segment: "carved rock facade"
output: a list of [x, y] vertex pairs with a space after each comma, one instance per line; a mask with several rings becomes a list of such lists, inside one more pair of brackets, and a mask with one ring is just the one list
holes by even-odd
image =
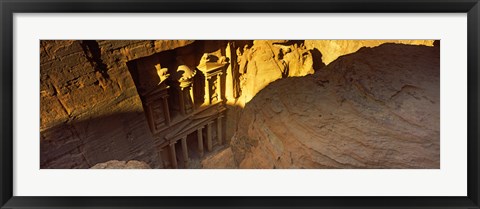
[[[143, 161], [153, 168], [174, 168], [201, 167], [199, 160], [213, 148], [228, 146], [233, 135], [238, 129], [237, 124], [244, 107], [261, 91], [275, 81], [287, 77], [297, 77], [312, 74], [325, 66], [322, 56], [333, 44], [322, 40], [318, 41], [259, 40], [209, 41], [170, 40], [146, 41], [99, 40], [51, 41], [46, 40], [40, 42], [41, 70], [41, 122], [40, 126], [41, 168], [89, 168], [98, 163], [114, 160], [127, 161], [134, 160]], [[208, 167], [215, 167], [213, 163], [201, 162]], [[349, 53], [358, 49], [346, 49], [342, 52]], [[225, 156], [232, 156], [229, 152], [221, 152]], [[219, 159], [206, 156], [210, 159]]]

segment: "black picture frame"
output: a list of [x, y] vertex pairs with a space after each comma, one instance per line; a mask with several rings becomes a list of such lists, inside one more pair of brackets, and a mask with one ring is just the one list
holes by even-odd
[[[0, 150], [1, 159], [0, 170], [0, 202], [1, 208], [138, 208], [327, 208], [470, 208], [479, 208], [479, 146], [478, 139], [479, 133], [478, 124], [479, 64], [479, 20], [480, 6], [477, 0], [411, 0], [407, 1], [391, 0], [380, 1], [376, 0], [260, 0], [253, 1], [239, 0], [224, 1], [218, 0], [145, 0], [141, 1], [129, 0], [89, 0], [85, 1], [75, 0], [71, 1], [45, 0], [0, 0], [1, 16], [1, 53], [0, 57], [1, 69], [0, 94], [1, 122], [0, 133], [1, 137]], [[136, 13], [177, 13], [222, 12], [254, 13], [261, 12], [273, 13], [277, 12], [316, 13], [468, 13], [468, 153], [468, 195], [464, 197], [307, 197], [27, 197], [13, 196], [13, 153], [12, 149], [13, 139], [13, 92], [13, 13], [61, 13], [115, 13], [119, 12]]]

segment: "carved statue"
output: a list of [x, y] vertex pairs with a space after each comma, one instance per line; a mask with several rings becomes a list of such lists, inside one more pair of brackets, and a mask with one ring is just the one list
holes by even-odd
[[192, 79], [195, 75], [196, 74], [196, 70], [192, 70], [186, 65], [181, 65], [177, 67], [177, 72], [183, 72], [181, 76], [178, 80], [180, 83], [180, 87], [184, 88], [191, 85]]
[[210, 63], [227, 64], [228, 62], [228, 58], [225, 56], [218, 57], [214, 55], [206, 53], [204, 53], [203, 56], [202, 56], [198, 66], [202, 66], [206, 64], [206, 63]]
[[199, 66], [205, 65], [207, 62], [211, 62], [211, 57], [208, 53], [204, 53], [202, 57], [201, 58], [200, 63], [199, 61]]
[[217, 63], [222, 64], [226, 64], [227, 62], [227, 58], [224, 56], [222, 56], [218, 59]]
[[193, 81], [193, 77], [195, 76], [196, 72], [196, 71], [194, 68], [193, 70], [185, 64], [182, 58], [183, 57], [177, 57], [176, 59], [178, 66], [176, 72], [175, 78], [177, 79], [179, 83], [181, 88], [185, 88], [190, 86], [191, 85]]
[[155, 66], [157, 74], [158, 75], [160, 80], [158, 84], [160, 84], [167, 79], [167, 78], [171, 75], [166, 72], [168, 72], [168, 68], [161, 68], [161, 65], [160, 64], [156, 64]]

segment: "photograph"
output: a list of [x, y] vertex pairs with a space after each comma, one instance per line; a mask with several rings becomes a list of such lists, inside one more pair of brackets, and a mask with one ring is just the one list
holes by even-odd
[[40, 40], [40, 169], [435, 169], [440, 170], [440, 40], [345, 40], [341, 39], [319, 40], [256, 40]]
[[76, 208], [80, 209], [135, 208], [193, 209], [198, 208], [252, 209], [265, 208], [361, 208], [420, 209], [443, 208], [480, 209], [479, 126], [480, 54], [480, 0], [418, 0], [408, 1], [386, 0], [310, 0], [306, 1], [284, 0], [239, 1], [195, 0], [178, 1], [164, 0], [99, 0], [79, 1], [51, 0], [0, 0], [1, 32], [0, 127], [0, 208]]

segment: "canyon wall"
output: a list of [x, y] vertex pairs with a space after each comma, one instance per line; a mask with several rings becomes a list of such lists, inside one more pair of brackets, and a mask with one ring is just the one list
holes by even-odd
[[41, 168], [89, 168], [98, 163], [113, 160], [140, 160], [149, 163], [151, 167], [158, 167], [157, 156], [144, 114], [141, 102], [126, 63], [131, 60], [187, 45], [194, 42], [185, 40], [175, 41], [41, 41], [40, 52], [41, 61], [40, 96], [41, 163]]
[[260, 92], [247, 104], [242, 112], [236, 133], [231, 142], [231, 148], [236, 164], [242, 168], [440, 168], [440, 51], [438, 47], [415, 46], [392, 44], [385, 44], [378, 47], [361, 49], [356, 53], [343, 56], [314, 74], [303, 77], [287, 78], [274, 82]]
[[305, 40], [305, 45], [307, 49], [316, 49], [322, 53], [322, 63], [328, 64], [335, 60], [339, 57], [348, 54], [353, 53], [363, 47], [373, 47], [378, 46], [385, 43], [396, 43], [401, 44], [416, 45], [433, 46], [433, 40]]
[[[89, 168], [99, 163], [115, 160], [125, 161], [136, 160], [146, 162], [151, 168], [162, 168], [162, 163], [159, 159], [157, 146], [148, 125], [139, 91], [131, 65], [140, 65], [145, 69], [151, 69], [153, 73], [159, 58], [168, 60], [175, 56], [187, 57], [183, 61], [188, 68], [195, 69], [204, 54], [213, 55], [220, 58], [224, 57], [228, 64], [226, 72], [225, 94], [227, 107], [226, 125], [226, 137], [228, 142], [237, 129], [237, 123], [246, 104], [271, 83], [282, 78], [310, 75], [321, 69], [335, 57], [354, 52], [363, 46], [375, 46], [388, 41], [338, 41], [318, 40], [296, 41], [281, 40], [231, 41], [213, 41], [163, 40], [156, 41], [134, 40], [76, 40], [54, 41], [45, 40], [40, 42], [41, 72], [40, 102], [41, 106], [40, 124], [41, 168]], [[411, 41], [410, 44], [419, 44], [432, 45], [433, 41]], [[213, 164], [205, 167], [215, 167]]]

